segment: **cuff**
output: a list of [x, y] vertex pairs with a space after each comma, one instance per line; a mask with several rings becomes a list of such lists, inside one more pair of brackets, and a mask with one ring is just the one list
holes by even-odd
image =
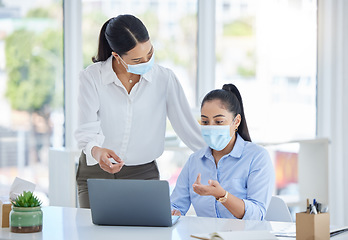
[[93, 141], [91, 142], [90, 142], [86, 145], [85, 149], [86, 159], [87, 166], [90, 166], [98, 164], [98, 161], [92, 157], [91, 151], [94, 146], [101, 147], [100, 145]]
[[244, 215], [242, 219], [243, 220], [250, 220], [251, 218], [252, 213], [251, 213], [252, 211], [251, 210], [252, 206], [249, 205], [251, 204], [250, 201], [248, 201], [244, 199], [242, 199], [244, 202], [245, 210]]
[[244, 202], [245, 207], [245, 211], [244, 215], [242, 219], [245, 220], [259, 220], [259, 221], [264, 219], [265, 212], [264, 212], [262, 207], [259, 203], [255, 203], [252, 201], [244, 199], [242, 199]]

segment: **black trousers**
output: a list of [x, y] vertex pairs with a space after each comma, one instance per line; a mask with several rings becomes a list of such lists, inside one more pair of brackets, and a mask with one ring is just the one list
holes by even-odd
[[78, 194], [79, 204], [81, 208], [90, 208], [87, 184], [87, 179], [91, 178], [106, 179], [132, 179], [155, 180], [159, 180], [159, 171], [155, 160], [149, 163], [141, 165], [132, 166], [128, 166], [124, 165], [119, 173], [111, 174], [106, 172], [100, 168], [99, 164], [91, 166], [87, 166], [86, 161], [86, 155], [82, 152], [79, 160], [79, 164], [76, 176], [77, 185], [78, 189]]

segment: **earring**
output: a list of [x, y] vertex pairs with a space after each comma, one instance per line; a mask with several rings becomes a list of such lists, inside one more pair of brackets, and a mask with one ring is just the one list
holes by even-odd
[[235, 130], [236, 133], [238, 130], [238, 126]]

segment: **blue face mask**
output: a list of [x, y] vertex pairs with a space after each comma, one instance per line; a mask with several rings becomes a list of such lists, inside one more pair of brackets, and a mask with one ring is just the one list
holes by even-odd
[[134, 73], [132, 74], [142, 75], [148, 72], [152, 67], [154, 63], [154, 51], [149, 61], [144, 63], [140, 63], [138, 64], [132, 65], [125, 63], [125, 62], [120, 56], [120, 58], [126, 66], [126, 68], [127, 72]]
[[203, 138], [210, 148], [219, 151], [223, 150], [228, 144], [231, 140], [233, 136], [230, 136], [230, 125], [201, 125], [201, 133], [203, 137]]

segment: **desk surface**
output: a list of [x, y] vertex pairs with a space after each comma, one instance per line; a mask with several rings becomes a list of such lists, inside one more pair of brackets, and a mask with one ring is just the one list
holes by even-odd
[[[24, 234], [12, 233], [9, 228], [0, 228], [0, 239], [14, 239], [18, 240], [25, 239], [61, 240], [66, 239], [72, 240], [77, 239], [85, 240], [106, 239], [124, 239], [131, 240], [136, 239], [167, 240], [172, 240], [191, 239], [190, 234], [201, 234], [222, 231], [249, 231], [260, 230], [277, 231], [281, 228], [293, 225], [295, 223], [285, 223], [261, 221], [248, 221], [229, 219], [206, 218], [200, 217], [181, 217], [178, 222], [172, 227], [138, 227], [116, 226], [98, 226], [93, 224], [91, 220], [91, 213], [89, 209], [84, 209], [57, 207], [43, 207], [43, 231], [39, 233]], [[336, 240], [347, 239], [348, 233], [331, 238]], [[296, 238], [278, 238], [290, 240]]]

